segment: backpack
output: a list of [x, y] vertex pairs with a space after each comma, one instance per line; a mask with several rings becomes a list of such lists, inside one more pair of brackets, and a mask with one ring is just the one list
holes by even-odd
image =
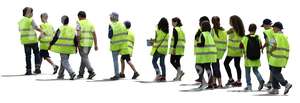
[[247, 58], [251, 60], [258, 60], [260, 57], [260, 43], [258, 37], [259, 36], [251, 37], [250, 35], [246, 36], [248, 37], [247, 49], [246, 54]]

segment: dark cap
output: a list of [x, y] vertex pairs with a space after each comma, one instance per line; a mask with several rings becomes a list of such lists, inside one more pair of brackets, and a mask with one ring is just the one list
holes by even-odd
[[263, 27], [265, 25], [271, 25], [272, 23], [273, 22], [269, 19], [264, 19], [263, 22], [264, 23], [260, 26]]
[[283, 29], [283, 26], [281, 22], [275, 22], [272, 27], [276, 27], [280, 29]]

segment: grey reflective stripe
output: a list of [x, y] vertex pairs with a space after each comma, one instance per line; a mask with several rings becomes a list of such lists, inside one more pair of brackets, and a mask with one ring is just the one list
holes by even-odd
[[206, 45], [203, 47], [217, 47], [214, 45]]
[[[168, 46], [166, 45], [162, 45], [159, 47], [158, 48], [168, 48]], [[157, 48], [157, 46], [153, 46], [156, 47]]]
[[196, 55], [207, 55], [218, 54], [216, 52], [197, 52]]
[[82, 37], [79, 39], [84, 39], [93, 40], [93, 38], [91, 37]]
[[241, 42], [241, 40], [235, 40], [229, 39], [229, 41], [234, 42]]
[[275, 50], [281, 50], [289, 52], [289, 49], [287, 48], [275, 48]]
[[[185, 46], [181, 45], [177, 45], [176, 48], [185, 48]], [[174, 45], [171, 45], [171, 47], [172, 49]]]
[[[178, 39], [178, 41], [184, 41], [185, 43], [185, 39]], [[173, 37], [171, 40], [174, 41]]]
[[226, 49], [221, 48], [217, 48], [217, 51], [226, 51]]
[[75, 46], [72, 44], [55, 44], [53, 45], [60, 46]]
[[225, 41], [215, 40], [215, 43], [222, 44], [227, 44], [227, 42]]
[[133, 46], [128, 46], [129, 48], [133, 48]]
[[116, 44], [121, 43], [128, 42], [128, 40], [119, 40], [117, 41], [111, 41], [111, 44]]
[[92, 31], [79, 31], [82, 33], [92, 33]]
[[69, 38], [59, 37], [60, 40], [74, 40], [74, 38]]
[[49, 43], [51, 41], [40, 41], [40, 43]]
[[288, 56], [280, 55], [276, 55], [272, 53], [270, 55], [275, 58], [281, 58], [288, 59]]
[[26, 35], [21, 35], [21, 38], [28, 37], [37, 36], [34, 34], [30, 34]]
[[127, 32], [123, 32], [121, 33], [113, 34], [113, 36], [118, 36], [127, 35], [129, 33]]
[[19, 31], [32, 31], [34, 29], [19, 29]]
[[238, 50], [242, 50], [242, 49], [238, 47], [228, 46], [228, 48]]
[[156, 42], [169, 41], [166, 39], [162, 40], [156, 40]]

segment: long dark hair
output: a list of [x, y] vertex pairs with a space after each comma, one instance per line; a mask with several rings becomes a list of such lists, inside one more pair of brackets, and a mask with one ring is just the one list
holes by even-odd
[[167, 19], [164, 17], [162, 17], [157, 25], [158, 29], [161, 30], [166, 33], [169, 33], [169, 25]]
[[218, 38], [219, 36], [218, 34], [219, 30], [224, 30], [220, 25], [220, 18], [217, 16], [213, 16], [211, 22], [212, 20], [213, 28], [214, 30], [216, 35], [217, 35]]
[[182, 26], [182, 22], [181, 21], [178, 17], [174, 17], [173, 19], [172, 17], [172, 22], [176, 22], [178, 24], [175, 26], [180, 26], [178, 27]]
[[240, 36], [244, 36], [245, 34], [244, 24], [243, 23], [240, 17], [236, 15], [234, 15], [230, 17], [230, 23], [233, 28], [238, 34]]

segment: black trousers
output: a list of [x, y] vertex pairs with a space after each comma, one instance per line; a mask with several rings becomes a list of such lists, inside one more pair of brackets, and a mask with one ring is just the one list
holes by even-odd
[[180, 67], [181, 67], [180, 60], [182, 56], [183, 55], [171, 55], [170, 60], [171, 63], [176, 70]]
[[216, 59], [218, 60], [214, 63], [212, 63], [213, 73], [213, 77], [220, 78], [221, 78], [221, 74], [220, 69], [219, 59]]
[[33, 52], [35, 59], [35, 65], [36, 69], [39, 69], [40, 68], [41, 60], [41, 56], [40, 58], [38, 43], [34, 43], [32, 44], [24, 44], [24, 48], [26, 59], [26, 69], [27, 71], [31, 71], [31, 50], [33, 50]]
[[228, 56], [225, 58], [224, 65], [225, 68], [229, 78], [232, 78], [231, 69], [229, 65], [232, 60], [233, 58], [234, 60], [234, 64], [236, 69], [237, 75], [237, 79], [240, 80], [241, 80], [241, 72], [240, 61], [241, 57], [232, 57]]

